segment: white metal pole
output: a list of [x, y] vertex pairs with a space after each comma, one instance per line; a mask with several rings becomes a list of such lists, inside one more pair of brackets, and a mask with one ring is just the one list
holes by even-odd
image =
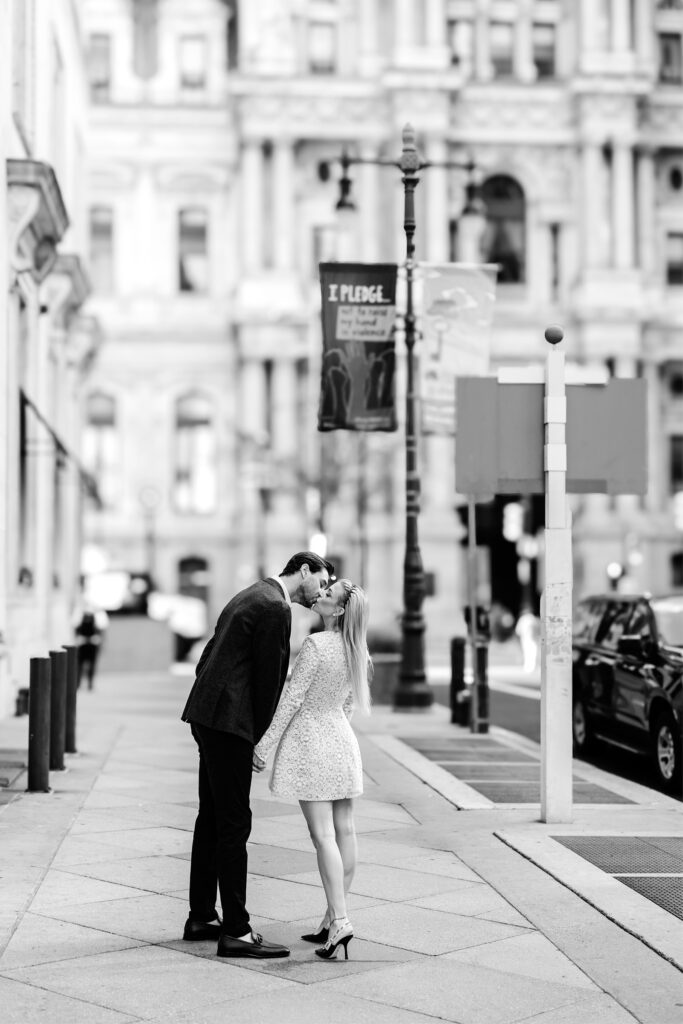
[[571, 516], [566, 497], [566, 477], [567, 463], [566, 430], [565, 353], [559, 346], [564, 336], [563, 328], [553, 325], [546, 328], [545, 337], [552, 347], [547, 353], [544, 407], [545, 436], [544, 457], [546, 521], [545, 536], [545, 585], [542, 603], [541, 716], [541, 821], [553, 823], [566, 823], [572, 820], [572, 666], [571, 649], [572, 627], [572, 571]]

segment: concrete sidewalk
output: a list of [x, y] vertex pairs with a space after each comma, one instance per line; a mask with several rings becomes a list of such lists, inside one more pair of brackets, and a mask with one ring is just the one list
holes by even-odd
[[[349, 905], [355, 933], [347, 962], [321, 962], [298, 936], [318, 923], [324, 903], [310, 841], [298, 806], [271, 798], [265, 776], [254, 777], [249, 901], [254, 927], [292, 947], [290, 959], [261, 963], [217, 960], [214, 943], [182, 942], [192, 829], [196, 810], [196, 751], [188, 730], [178, 719], [189, 683], [187, 678], [151, 673], [101, 675], [96, 691], [79, 693], [78, 755], [68, 758], [68, 772], [51, 774], [52, 794], [22, 794], [0, 808], [0, 999], [2, 1024], [155, 1021], [202, 1024], [236, 1022], [423, 1024], [439, 1019], [467, 1024], [598, 1024], [681, 1024], [683, 1020], [683, 922], [570, 848], [572, 840], [603, 836], [639, 842], [674, 858], [683, 834], [682, 805], [600, 773], [584, 780], [624, 800], [577, 806], [572, 826], [540, 825], [537, 805], [485, 802], [472, 779], [458, 779], [456, 765], [495, 758], [524, 766], [519, 741], [499, 731], [473, 750], [470, 732], [450, 725], [444, 708], [407, 716], [379, 707], [370, 719], [357, 719], [366, 776], [365, 796], [357, 802], [360, 862]], [[0, 721], [0, 748], [20, 750], [26, 745], [27, 718]], [[444, 749], [451, 759], [438, 762], [428, 754]], [[537, 758], [532, 743], [523, 752]]]

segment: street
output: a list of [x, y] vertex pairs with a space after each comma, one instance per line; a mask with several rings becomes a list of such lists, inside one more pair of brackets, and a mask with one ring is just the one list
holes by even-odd
[[[492, 666], [490, 677], [490, 723], [540, 743], [540, 680], [525, 678], [520, 668], [519, 676], [515, 678], [514, 668], [507, 666]], [[655, 789], [658, 789], [647, 757], [609, 744], [598, 743], [594, 751], [584, 759], [592, 765], [632, 782]], [[432, 684], [436, 702], [449, 707], [449, 684], [440, 682]]]

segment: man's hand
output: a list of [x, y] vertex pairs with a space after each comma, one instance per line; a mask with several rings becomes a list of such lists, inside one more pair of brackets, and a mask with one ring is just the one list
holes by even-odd
[[266, 766], [266, 761], [261, 758], [254, 752], [252, 763], [252, 770], [257, 773], [262, 772]]

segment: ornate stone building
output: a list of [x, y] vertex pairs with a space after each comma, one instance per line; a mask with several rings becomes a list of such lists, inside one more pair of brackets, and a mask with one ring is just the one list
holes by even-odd
[[[414, 124], [423, 156], [437, 163], [474, 157], [487, 213], [478, 256], [501, 265], [491, 364], [529, 363], [544, 358], [543, 328], [551, 321], [565, 325], [569, 360], [619, 375], [645, 374], [650, 384], [650, 487], [646, 498], [575, 498], [576, 593], [606, 588], [608, 563], [628, 568], [621, 585], [662, 589], [683, 584], [683, 559], [671, 499], [683, 486], [683, 352], [677, 334], [683, 312], [683, 4], [669, 0], [234, 0], [86, 0], [91, 102], [89, 129], [90, 257], [96, 293], [89, 308], [101, 319], [107, 337], [87, 398], [84, 458], [98, 477], [105, 507], [86, 519], [91, 552], [105, 564], [153, 572], [163, 590], [208, 588], [213, 610], [258, 572], [278, 570], [286, 554], [324, 532], [330, 553], [369, 587], [375, 621], [390, 624], [400, 612], [404, 529], [404, 461], [401, 429], [397, 435], [318, 435], [316, 427], [320, 340], [317, 264], [321, 258], [403, 259], [402, 188], [398, 171], [368, 163], [355, 167], [356, 224], [341, 229], [335, 214], [339, 154], [343, 148], [364, 159], [397, 157], [403, 124]], [[430, 658], [446, 660], [446, 638], [460, 628], [464, 588], [451, 439], [424, 438], [421, 447], [422, 495], [421, 546], [433, 594], [425, 601]], [[463, 173], [434, 166], [424, 171], [417, 193], [417, 258], [440, 261], [461, 259], [468, 241], [459, 223], [465, 198]], [[481, 564], [495, 599], [517, 610], [516, 550], [496, 522]]]
[[85, 189], [86, 82], [79, 3], [72, 0], [1, 0], [0, 5], [0, 311], [0, 717], [13, 711], [16, 688], [28, 685], [30, 659], [72, 640], [70, 617], [78, 593], [81, 491], [91, 484], [79, 461], [80, 386], [97, 344], [97, 324], [79, 314], [89, 289], [83, 258], [86, 235], [83, 217]]

